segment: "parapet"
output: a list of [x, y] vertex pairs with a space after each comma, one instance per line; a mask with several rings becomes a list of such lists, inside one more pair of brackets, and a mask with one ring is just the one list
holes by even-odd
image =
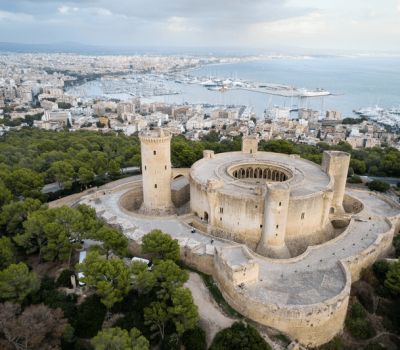
[[203, 153], [203, 158], [208, 158], [210, 159], [215, 157], [214, 151], [210, 150], [204, 150]]
[[257, 282], [259, 277], [259, 265], [257, 261], [253, 259], [247, 247], [240, 245], [241, 246], [215, 247], [215, 258], [217, 265], [225, 276], [234, 286], [238, 286], [242, 284], [248, 284]]
[[333, 169], [337, 166], [341, 168], [340, 170], [345, 172], [347, 178], [347, 169], [343, 169], [342, 165], [347, 165], [347, 167], [350, 160], [350, 154], [346, 152], [338, 151], [324, 151], [323, 153], [323, 157], [321, 166], [324, 170], [326, 173], [331, 174], [338, 171], [340, 169]]
[[139, 135], [141, 142], [158, 143], [167, 142], [165, 141], [170, 141], [172, 137], [169, 132], [170, 131], [166, 130], [159, 128], [160, 129], [142, 131]]
[[220, 181], [213, 179], [208, 179], [207, 182], [207, 186], [209, 190], [214, 190], [222, 187], [224, 182], [223, 179], [218, 180]]

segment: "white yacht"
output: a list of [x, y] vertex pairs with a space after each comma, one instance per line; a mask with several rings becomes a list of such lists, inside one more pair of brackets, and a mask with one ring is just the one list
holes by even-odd
[[297, 91], [300, 97], [314, 97], [325, 96], [330, 94], [329, 91], [325, 91], [324, 89], [317, 88], [317, 90], [315, 91], [311, 91], [304, 88]]

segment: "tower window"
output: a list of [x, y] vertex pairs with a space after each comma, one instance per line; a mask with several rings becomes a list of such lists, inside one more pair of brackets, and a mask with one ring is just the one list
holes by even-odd
[[279, 206], [281, 206], [281, 202], [279, 202]]
[[145, 166], [145, 170], [147, 170], [147, 166]]
[[165, 166], [165, 170], [167, 170], [167, 166]]
[[153, 185], [156, 187], [154, 188], [157, 188], [157, 184]]
[[220, 207], [220, 213], [223, 213], [223, 209], [224, 208]]
[[276, 229], [280, 228], [279, 227], [279, 225], [276, 225]]
[[302, 221], [305, 217], [305, 215], [304, 211], [301, 215], [301, 216]]
[[154, 150], [153, 153], [153, 155], [156, 155], [156, 150]]

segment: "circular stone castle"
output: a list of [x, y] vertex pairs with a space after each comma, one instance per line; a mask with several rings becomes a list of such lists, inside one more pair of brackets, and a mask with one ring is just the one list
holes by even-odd
[[[153, 229], [159, 229], [177, 239], [181, 249], [181, 258], [189, 265], [213, 276], [224, 297], [237, 311], [253, 320], [283, 332], [307, 346], [318, 346], [329, 341], [343, 326], [349, 299], [351, 283], [359, 279], [361, 270], [386, 254], [391, 247], [393, 236], [400, 229], [400, 205], [386, 196], [372, 192], [345, 188], [350, 155], [344, 152], [324, 152], [321, 166], [294, 155], [259, 152], [257, 137], [244, 137], [242, 143], [242, 151], [219, 154], [206, 150], [203, 157], [189, 169], [173, 169], [171, 165], [170, 136], [167, 131], [145, 131], [140, 135], [142, 158], [142, 175], [114, 182], [93, 191], [77, 200], [96, 209], [98, 215], [112, 225], [121, 229], [129, 239], [131, 252], [139, 256], [142, 237]], [[51, 206], [66, 204], [64, 200], [52, 202]], [[70, 204], [78, 203], [75, 196]]]

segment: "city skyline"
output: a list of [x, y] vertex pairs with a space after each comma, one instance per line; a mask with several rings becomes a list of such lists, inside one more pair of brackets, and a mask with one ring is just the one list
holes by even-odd
[[301, 5], [293, 0], [282, 1], [272, 0], [254, 0], [245, 2], [222, 0], [216, 3], [208, 0], [201, 2], [191, 2], [180, 0], [169, 3], [158, 0], [138, 1], [117, 0], [112, 2], [104, 0], [79, 1], [19, 0], [11, 2], [0, 0], [0, 42], [14, 42], [32, 44], [41, 44], [68, 41], [76, 41], [85, 44], [108, 46], [133, 46], [194, 47], [198, 46], [219, 47], [267, 48], [288, 46], [324, 50], [357, 50], [394, 51], [398, 50], [397, 39], [400, 33], [400, 0], [379, 1], [374, 0], [346, 2], [342, 0], [322, 3], [314, 0], [303, 0]]

